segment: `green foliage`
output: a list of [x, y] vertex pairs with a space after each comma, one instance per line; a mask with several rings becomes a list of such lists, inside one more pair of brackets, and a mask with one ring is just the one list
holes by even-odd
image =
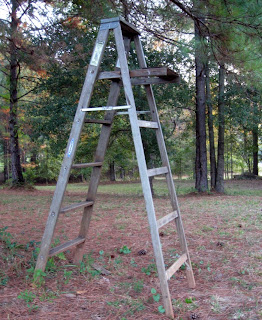
[[34, 285], [35, 283], [37, 287], [40, 287], [44, 285], [45, 283], [45, 278], [47, 275], [45, 272], [39, 269], [35, 270], [33, 275], [33, 279]]
[[152, 296], [153, 294], [153, 299], [155, 302], [159, 302], [160, 298], [160, 294], [157, 293], [156, 289], [152, 288], [151, 290]]
[[161, 305], [158, 307], [158, 311], [163, 314], [164, 312], [165, 314], [165, 310], [163, 306]]
[[91, 267], [94, 262], [94, 257], [93, 259], [92, 254], [87, 254], [89, 255], [84, 255], [83, 259], [80, 264], [79, 268], [79, 272], [82, 274], [88, 274], [92, 277], [94, 277], [100, 274], [100, 271], [98, 271]]
[[149, 264], [147, 267], [143, 267], [141, 270], [142, 272], [149, 276], [152, 274], [150, 273], [156, 273], [157, 271], [156, 265], [154, 262], [153, 264]]
[[133, 267], [137, 267], [138, 266], [137, 263], [136, 263], [134, 258], [132, 258], [130, 262], [131, 266]]
[[[159, 302], [160, 300], [160, 294], [158, 293], [157, 292], [155, 288], [152, 288], [151, 291], [152, 297], [153, 295], [153, 299], [155, 302]], [[158, 311], [161, 313], [165, 313], [165, 310], [163, 306], [161, 305], [159, 306], [158, 307]]]
[[125, 255], [131, 253], [131, 249], [130, 249], [125, 245], [121, 248], [120, 248], [119, 252], [125, 254]]
[[73, 271], [70, 271], [64, 270], [64, 282], [65, 284], [69, 283], [70, 280], [72, 275]]
[[0, 286], [6, 286], [8, 282], [9, 278], [5, 273], [4, 271], [0, 271]]
[[138, 293], [142, 292], [142, 291], [144, 287], [144, 285], [143, 280], [138, 280], [138, 281], [133, 283], [133, 287], [134, 291]]
[[19, 293], [21, 294], [18, 295], [18, 299], [20, 299], [26, 302], [26, 306], [28, 307], [29, 311], [29, 312], [37, 310], [39, 307], [36, 305], [31, 303], [35, 300], [36, 296], [33, 292], [26, 290]]
[[33, 302], [36, 297], [36, 295], [30, 291], [26, 290], [24, 292], [20, 292], [19, 296], [18, 294], [18, 299], [21, 299], [28, 303], [29, 302]]

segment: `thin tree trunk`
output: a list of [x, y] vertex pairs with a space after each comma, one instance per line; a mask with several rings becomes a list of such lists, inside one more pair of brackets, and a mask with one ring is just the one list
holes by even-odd
[[245, 128], [244, 129], [243, 133], [244, 147], [244, 160], [246, 163], [248, 169], [248, 173], [251, 173], [250, 155], [250, 153], [248, 149], [248, 141], [247, 132]]
[[6, 182], [9, 178], [9, 152], [8, 139], [6, 138], [4, 138], [3, 141], [4, 160], [4, 182]]
[[203, 48], [203, 37], [200, 32], [199, 26], [197, 22], [195, 22], [195, 40], [196, 44], [195, 55], [196, 82], [196, 153], [195, 170], [196, 176], [195, 187], [197, 191], [202, 192], [207, 191], [208, 187], [207, 172], [207, 161], [206, 138], [206, 126], [205, 121], [206, 115], [205, 108], [206, 104], [205, 87], [205, 71], [204, 60], [205, 54]]
[[231, 175], [231, 179], [233, 179], [233, 147], [232, 132], [230, 135], [230, 167]]
[[252, 171], [254, 175], [258, 175], [259, 172], [258, 167], [258, 150], [259, 152], [258, 145], [258, 120], [257, 122], [258, 116], [258, 109], [256, 104], [254, 104], [253, 111], [253, 126], [252, 130], [253, 144], [253, 169]]
[[115, 165], [114, 161], [112, 161], [111, 163], [110, 161], [109, 167], [109, 171], [110, 181], [116, 181]]
[[208, 64], [207, 62], [205, 71], [206, 75], [206, 99], [208, 110], [208, 123], [209, 139], [210, 159], [210, 169], [211, 185], [211, 189], [215, 189], [216, 177], [216, 160], [215, 149], [214, 134], [213, 117], [212, 110], [213, 112], [212, 103], [210, 90], [210, 86], [209, 69]]
[[18, 20], [16, 15], [19, 5], [16, 0], [12, 0], [12, 17], [11, 26], [10, 49], [10, 116], [9, 120], [10, 142], [11, 165], [12, 179], [12, 186], [24, 184], [24, 179], [22, 173], [20, 158], [19, 144], [18, 135], [17, 112], [18, 98], [17, 92], [19, 72], [19, 65], [17, 57], [17, 52], [16, 41], [18, 26]]
[[222, 64], [219, 69], [219, 82], [218, 103], [218, 117], [219, 121], [218, 134], [218, 150], [217, 165], [216, 184], [215, 188], [217, 192], [223, 193], [224, 191], [224, 144], [225, 122], [225, 118], [224, 111], [225, 113], [224, 92], [225, 72], [225, 68], [223, 64]]
[[252, 132], [253, 138], [253, 173], [254, 175], [258, 175], [258, 128], [253, 128]]

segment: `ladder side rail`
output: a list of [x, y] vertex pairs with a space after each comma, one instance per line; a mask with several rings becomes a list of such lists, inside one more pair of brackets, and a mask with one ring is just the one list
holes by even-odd
[[83, 127], [85, 115], [81, 110], [83, 107], [87, 107], [90, 102], [93, 89], [106, 44], [108, 38], [109, 30], [100, 30], [97, 38], [92, 57], [96, 57], [92, 60], [95, 61], [94, 65], [89, 65], [84, 84], [78, 105], [71, 131], [59, 176], [56, 188], [50, 208], [49, 214], [46, 225], [41, 244], [41, 246], [36, 265], [35, 270], [44, 270], [47, 262], [55, 227], [63, 199], [70, 173], [71, 168], [76, 150], [76, 147]]
[[[160, 153], [163, 166], [169, 167], [168, 168], [169, 173], [170, 171], [170, 175], [167, 175], [167, 182], [172, 205], [173, 209], [178, 211], [178, 215], [180, 214], [179, 209], [178, 201], [177, 200], [176, 193], [172, 178], [171, 171], [166, 148], [163, 135], [161, 126], [156, 105], [152, 88], [152, 87], [149, 83], [148, 85], [144, 85], [153, 121], [157, 122], [158, 126], [158, 130], [156, 131], [156, 135]], [[137, 53], [139, 65], [142, 68], [147, 68], [147, 66], [142, 46], [141, 42], [139, 37], [134, 37], [134, 41]]]
[[114, 31], [119, 59], [123, 83], [127, 104], [131, 105], [129, 111], [129, 115], [132, 133], [135, 147], [141, 180], [142, 187], [147, 211], [153, 245], [160, 284], [165, 309], [167, 316], [174, 318], [174, 316], [171, 299], [166, 276], [165, 272], [165, 268], [159, 236], [155, 213], [149, 179], [147, 175], [147, 168], [140, 130], [137, 117], [134, 97], [133, 94], [126, 55], [123, 40], [122, 32], [120, 26], [113, 30]]
[[[116, 109], [111, 111], [107, 111], [104, 120], [109, 120], [111, 123], [111, 125], [103, 125], [101, 131], [95, 155], [94, 162], [103, 162], [105, 156], [109, 141], [112, 126], [112, 122], [114, 117], [116, 113]], [[87, 196], [88, 201], [95, 201], [96, 196], [102, 170], [102, 167], [94, 167], [92, 171]], [[86, 238], [90, 224], [94, 206], [84, 208], [80, 227], [79, 236]], [[120, 92], [121, 84], [118, 82], [112, 82], [110, 88], [107, 105], [112, 106], [118, 105], [117, 104]], [[84, 248], [85, 242], [84, 242], [76, 246], [74, 257], [74, 263], [79, 263], [83, 259]], [[125, 49], [128, 53], [130, 49], [130, 39], [125, 38]]]
[[[156, 135], [158, 143], [160, 153], [163, 165], [168, 167], [169, 172], [166, 176], [167, 183], [172, 206], [174, 211], [175, 209], [178, 215], [178, 219], [175, 219], [175, 222], [178, 233], [179, 238], [181, 247], [184, 253], [186, 253], [188, 258], [186, 273], [188, 282], [190, 287], [193, 288], [195, 287], [195, 282], [193, 274], [192, 269], [191, 261], [185, 236], [185, 233], [181, 217], [180, 210], [173, 179], [169, 161], [162, 130], [159, 118], [155, 100], [151, 84], [146, 84], [148, 85], [144, 85], [146, 92], [149, 105], [153, 121], [157, 121], [159, 129], [156, 131]], [[135, 35], [134, 40], [135, 46], [137, 53], [139, 65], [142, 68], [146, 68], [147, 66], [141, 41], [139, 37]]]

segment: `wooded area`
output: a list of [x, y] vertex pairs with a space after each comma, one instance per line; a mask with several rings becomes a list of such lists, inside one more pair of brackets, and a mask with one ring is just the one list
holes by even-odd
[[[38, 182], [51, 182], [57, 179], [66, 144], [101, 18], [121, 15], [142, 30], [148, 66], [166, 65], [180, 74], [180, 84], [164, 84], [154, 89], [172, 169], [177, 176], [194, 178], [196, 191], [214, 190], [224, 192], [224, 179], [246, 172], [256, 177], [259, 173], [259, 162], [261, 158], [261, 74], [262, 69], [261, 48], [261, 3], [257, 1], [218, 1], [214, 0], [200, 1], [181, 1], [171, 0], [149, 1], [110, 0], [97, 2], [80, 0], [70, 1], [26, 1], [6, 0], [1, 2], [2, 17], [0, 27], [0, 71], [1, 118], [0, 131], [0, 165], [3, 172], [3, 180], [14, 186]], [[130, 129], [126, 117], [118, 117], [115, 121], [104, 168], [104, 177], [111, 180], [120, 179], [135, 179], [138, 175]], [[92, 162], [97, 139], [99, 135], [99, 127], [92, 130], [88, 127], [79, 144], [76, 162]], [[151, 157], [156, 144], [152, 136], [147, 134], [144, 146], [149, 167], [155, 167], [159, 161], [158, 157]], [[96, 99], [92, 105], [103, 105], [109, 83], [104, 81], [102, 86], [96, 86]], [[103, 66], [104, 70], [112, 69], [116, 60], [114, 45], [107, 47], [107, 59]], [[90, 172], [86, 167], [72, 175], [71, 180], [88, 180]], [[143, 88], [134, 87], [137, 104], [143, 106], [145, 94]]]

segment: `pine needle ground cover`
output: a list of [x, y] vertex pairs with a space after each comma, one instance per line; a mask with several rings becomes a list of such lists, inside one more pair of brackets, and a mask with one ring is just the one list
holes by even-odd
[[[0, 190], [0, 319], [144, 319], [167, 319], [164, 313], [143, 197], [138, 183], [103, 184], [99, 190], [86, 248], [86, 256], [79, 267], [72, 263], [73, 252], [69, 251], [49, 259], [46, 271], [38, 274], [33, 280], [33, 271], [40, 241], [43, 233], [53, 192], [49, 186], [40, 186], [36, 191]], [[213, 320], [232, 319], [259, 320], [262, 316], [261, 300], [262, 282], [261, 263], [262, 259], [261, 244], [262, 218], [262, 179], [253, 181], [230, 181], [226, 183], [226, 195], [212, 194], [199, 195], [193, 192], [193, 184], [189, 181], [178, 182], [177, 186], [182, 216], [197, 285], [193, 290], [188, 288], [183, 267], [169, 282], [176, 319], [200, 319]], [[59, 218], [53, 242], [55, 246], [77, 236], [81, 212], [73, 212]], [[160, 229], [166, 267], [170, 266], [181, 254], [173, 225], [171, 223]], [[162, 181], [155, 181], [156, 194], [155, 203], [158, 218], [170, 213], [170, 207]], [[81, 184], [69, 185], [65, 200], [67, 204], [84, 200], [85, 190]]]

